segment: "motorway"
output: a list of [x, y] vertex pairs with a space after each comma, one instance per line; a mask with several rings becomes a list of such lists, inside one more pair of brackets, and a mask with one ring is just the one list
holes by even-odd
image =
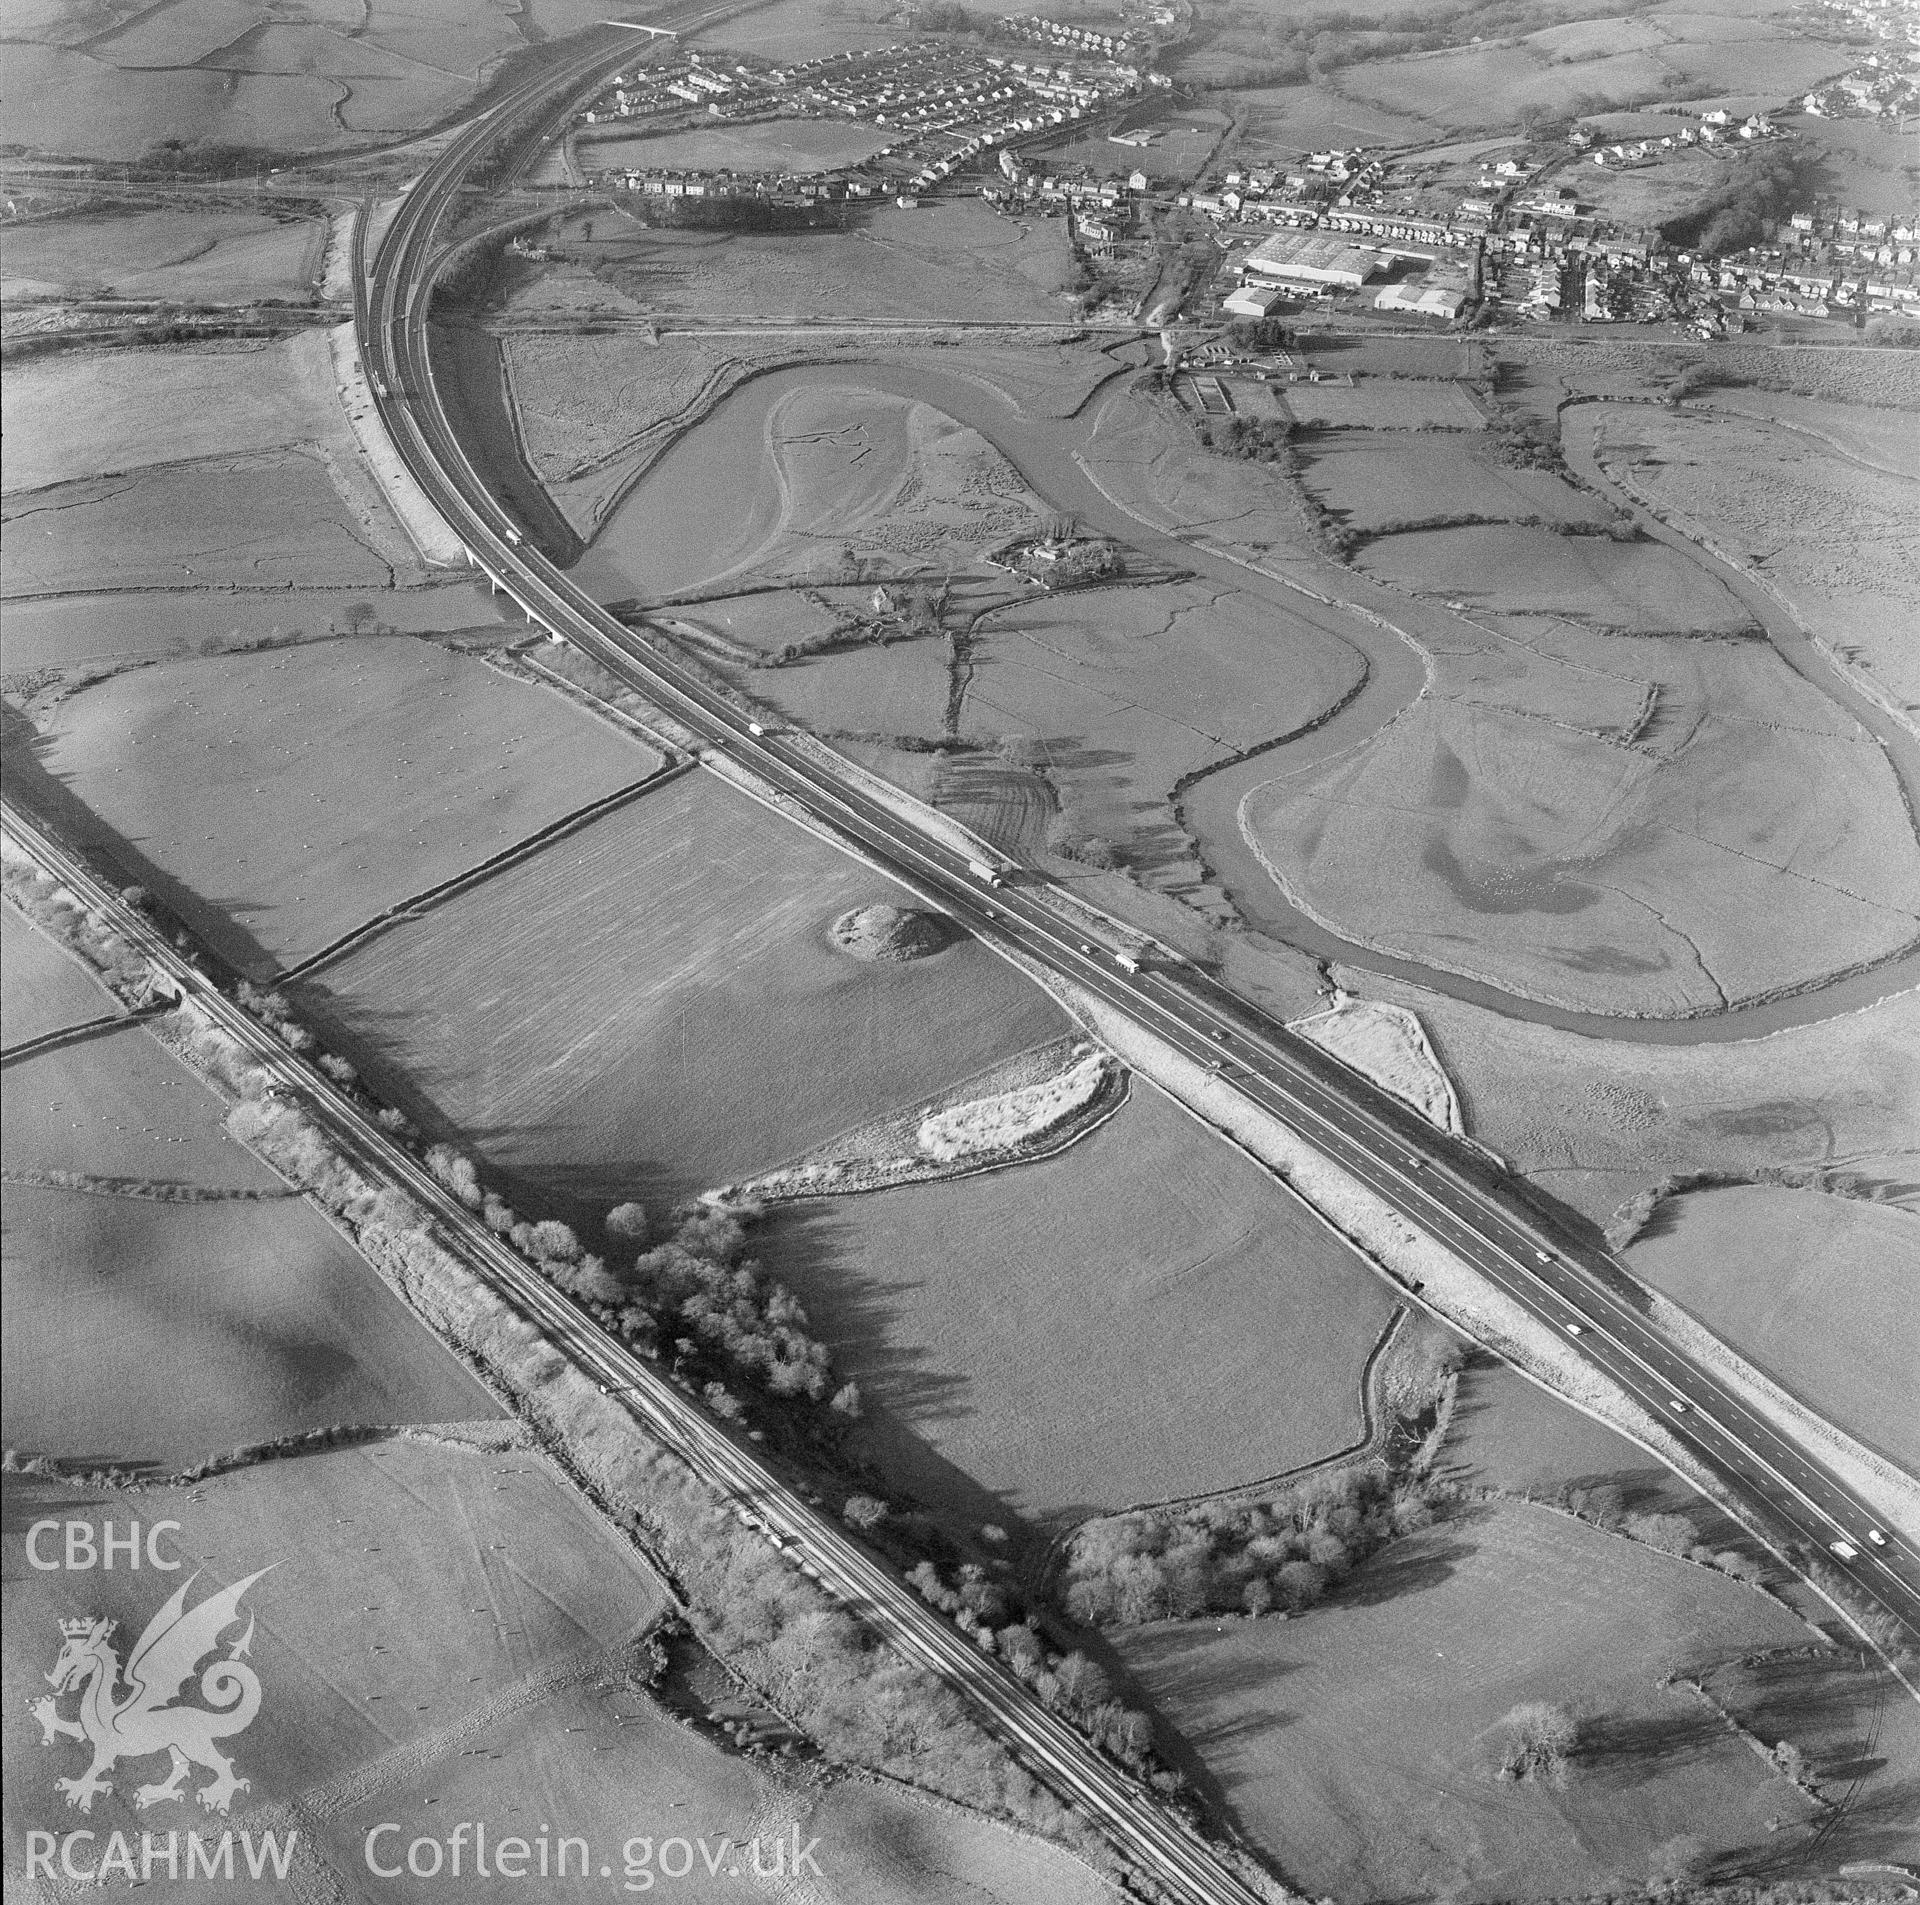
[[[362, 353], [387, 394], [378, 400], [388, 429], [415, 477], [480, 565], [539, 625], [583, 651], [913, 886], [988, 939], [1002, 938], [1200, 1064], [1231, 1058], [1222, 1078], [1344, 1168], [1409, 1221], [1554, 1330], [1589, 1364], [1655, 1415], [1769, 1529], [1816, 1551], [1868, 1601], [1920, 1632], [1920, 1567], [1896, 1537], [1876, 1547], [1870, 1509], [1710, 1372], [1683, 1355], [1622, 1296], [1618, 1269], [1604, 1253], [1546, 1233], [1527, 1207], [1436, 1135], [1412, 1134], [1402, 1114], [1358, 1076], [1330, 1076], [1326, 1061], [1185, 963], [1167, 956], [1136, 975], [1120, 970], [1107, 947], [1086, 943], [1046, 882], [1032, 874], [987, 891], [962, 854], [835, 770], [830, 753], [765, 732], [702, 677], [645, 645], [529, 545], [468, 460], [436, 393], [424, 307], [437, 262], [436, 235], [477, 153], [511, 121], [536, 145], [580, 92], [551, 77], [499, 105], [415, 184], [358, 287]], [[1123, 946], [1135, 937], [1115, 922], [1112, 935]], [[1857, 1550], [1849, 1559], [1831, 1553], [1836, 1540]]]

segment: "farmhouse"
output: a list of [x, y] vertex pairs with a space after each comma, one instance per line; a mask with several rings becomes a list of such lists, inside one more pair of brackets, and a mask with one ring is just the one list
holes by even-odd
[[1381, 260], [1336, 238], [1305, 232], [1279, 234], [1263, 242], [1248, 255], [1241, 265], [1242, 275], [1274, 281], [1334, 288], [1357, 289], [1381, 272]]

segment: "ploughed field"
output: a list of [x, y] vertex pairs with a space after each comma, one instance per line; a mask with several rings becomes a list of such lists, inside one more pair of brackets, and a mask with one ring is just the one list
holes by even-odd
[[930, 958], [894, 965], [859, 962], [834, 949], [827, 928], [843, 912], [895, 893], [887, 882], [713, 776], [680, 778], [324, 968], [301, 995], [345, 1037], [358, 1062], [543, 1197], [597, 1210], [626, 1198], [682, 1197], [754, 1172], [1064, 1031], [1064, 1017], [1044, 992], [969, 938]]
[[1386, 1288], [1290, 1194], [1153, 1089], [1137, 1081], [1127, 1105], [1057, 1158], [981, 1177], [886, 1190], [780, 1210], [763, 1239], [768, 1265], [801, 1296], [840, 1368], [859, 1382], [870, 1413], [865, 1435], [882, 1465], [919, 1496], [990, 1521], [996, 1507], [1049, 1522], [1254, 1482], [1361, 1441], [1360, 1370], [1393, 1309]]
[[1661, 1209], [1630, 1255], [1634, 1270], [1821, 1414], [1911, 1471], [1920, 1471], [1920, 1425], [1916, 1425], [1910, 1351], [1920, 1334], [1920, 1217], [1911, 1208], [1760, 1184], [1692, 1193]]
[[658, 771], [659, 755], [542, 689], [509, 680], [481, 662], [411, 638], [357, 638], [136, 669], [90, 687], [62, 704], [40, 759], [88, 809], [118, 857], [218, 951], [258, 977], [303, 959], [390, 907], [482, 862], [574, 810]]
[[[1164, 1715], [1196, 1746], [1244, 1828], [1310, 1892], [1376, 1898], [1432, 1895], [1503, 1899], [1585, 1895], [1644, 1882], [1668, 1842], [1692, 1836], [1705, 1852], [1802, 1844], [1820, 1821], [1804, 1798], [1684, 1689], [1657, 1687], [1658, 1678], [1761, 1649], [1804, 1646], [1807, 1630], [1776, 1604], [1722, 1576], [1539, 1507], [1505, 1503], [1464, 1510], [1366, 1561], [1327, 1602], [1296, 1619], [1172, 1622], [1115, 1633], [1122, 1654]], [[1582, 1730], [1565, 1782], [1498, 1779], [1514, 1708], [1542, 1701], [1568, 1709]], [[1766, 1832], [1769, 1818], [1781, 1819], [1787, 1839]]]

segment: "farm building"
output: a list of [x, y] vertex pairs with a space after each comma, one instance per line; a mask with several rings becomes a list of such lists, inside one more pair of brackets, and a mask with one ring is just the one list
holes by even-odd
[[1292, 232], [1275, 235], [1255, 248], [1241, 264], [1243, 275], [1284, 282], [1311, 284], [1335, 288], [1359, 288], [1382, 270], [1381, 260], [1338, 239], [1310, 232]]

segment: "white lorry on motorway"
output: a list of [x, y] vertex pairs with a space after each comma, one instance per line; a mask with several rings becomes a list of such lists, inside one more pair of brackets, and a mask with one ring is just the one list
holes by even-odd
[[1003, 871], [982, 860], [972, 859], [967, 862], [967, 870], [971, 875], [992, 887], [998, 888], [1005, 884], [1005, 876]]

